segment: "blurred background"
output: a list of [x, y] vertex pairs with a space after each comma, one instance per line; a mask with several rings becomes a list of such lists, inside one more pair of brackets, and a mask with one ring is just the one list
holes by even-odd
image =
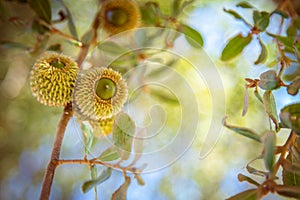
[[[209, 60], [218, 71], [223, 85], [217, 89], [224, 90], [226, 105], [212, 105], [208, 89], [203, 78], [195, 78], [182, 68], [178, 70], [189, 78], [189, 83], [194, 87], [197, 101], [199, 103], [200, 123], [191, 145], [179, 159], [169, 165], [151, 173], [141, 174], [146, 184], [141, 186], [133, 179], [128, 191], [128, 199], [203, 199], [225, 199], [239, 192], [251, 187], [251, 185], [237, 181], [237, 173], [247, 174], [245, 167], [249, 161], [253, 159], [261, 153], [262, 146], [257, 143], [223, 128], [213, 149], [205, 158], [199, 156], [208, 130], [211, 123], [211, 108], [215, 106], [214, 112], [220, 111], [219, 116], [227, 115], [229, 123], [252, 128], [262, 135], [270, 126], [262, 104], [257, 101], [251, 91], [249, 101], [249, 111], [245, 117], [241, 116], [243, 108], [243, 97], [245, 86], [244, 78], [256, 78], [270, 66], [278, 69], [277, 65], [270, 64], [276, 57], [276, 49], [270, 38], [262, 36], [267, 45], [269, 55], [268, 59], [264, 65], [253, 65], [261, 49], [256, 42], [252, 42], [244, 51], [240, 57], [228, 63], [220, 62], [220, 55], [228, 39], [240, 32], [247, 33], [247, 27], [242, 23], [224, 12], [223, 8], [234, 9], [251, 21], [251, 13], [244, 9], [234, 7], [239, 1], [232, 0], [196, 1], [185, 10], [181, 20], [188, 24], [201, 33], [204, 40], [204, 48], [199, 53], [187, 45], [182, 47], [191, 55], [188, 59], [193, 62], [203, 55], [203, 60]], [[36, 59], [41, 52], [37, 51], [30, 54], [27, 50], [35, 46], [37, 40], [42, 41], [37, 45], [43, 45], [44, 38], [31, 30], [31, 23], [35, 15], [26, 2], [14, 0], [7, 1], [0, 0], [0, 34], [2, 42], [0, 48], [0, 164], [0, 199], [38, 199], [45, 170], [49, 159], [57, 125], [63, 108], [52, 108], [39, 104], [31, 94], [28, 78], [31, 69]], [[83, 182], [90, 179], [90, 174], [88, 166], [75, 164], [73, 165], [62, 165], [57, 168], [51, 193], [51, 199], [94, 199], [94, 191], [82, 194], [81, 187]], [[88, 30], [98, 6], [97, 0], [84, 0], [80, 1], [64, 0], [72, 15], [80, 37]], [[72, 119], [69, 123], [64, 139], [61, 157], [67, 159], [82, 158], [84, 149], [75, 119]], [[123, 182], [122, 172], [114, 171], [110, 179], [98, 186], [98, 193], [99, 199], [109, 199], [112, 194]], [[57, 34], [50, 37], [46, 45], [62, 49], [64, 54], [75, 58], [80, 49]], [[299, 101], [299, 94], [294, 97], [287, 95], [285, 90], [279, 89], [274, 94], [277, 101], [278, 112], [285, 104]], [[273, 11], [277, 5], [272, 1], [254, 1], [248, 1], [260, 10]], [[52, 19], [59, 19], [58, 11], [61, 7], [61, 1], [52, 0]], [[276, 34], [280, 18], [274, 16], [268, 29]], [[169, 12], [171, 4], [166, 1], [156, 1], [165, 13]], [[282, 144], [288, 135], [283, 129], [278, 136], [278, 144]], [[56, 24], [57, 28], [68, 33], [67, 22]], [[167, 104], [166, 113], [170, 114], [176, 109]], [[252, 165], [263, 170], [263, 163], [258, 161]], [[264, 199], [284, 199], [275, 195], [269, 195]], [[168, 123], [169, 127], [176, 126], [176, 121]], [[153, 140], [149, 145], [157, 145], [157, 141]], [[163, 139], [171, 139], [172, 133]], [[94, 148], [102, 148], [98, 143]], [[5, 43], [12, 40], [16, 43]], [[213, 123], [221, 124], [221, 120]], [[157, 102], [164, 102], [161, 98]], [[167, 155], [161, 155], [160, 159]]]

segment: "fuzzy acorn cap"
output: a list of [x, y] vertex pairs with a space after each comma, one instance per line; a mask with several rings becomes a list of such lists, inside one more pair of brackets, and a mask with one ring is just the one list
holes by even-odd
[[78, 69], [77, 63], [69, 57], [57, 53], [51, 52], [45, 52], [35, 63], [31, 71], [30, 78], [30, 83], [32, 94], [36, 97], [38, 102], [48, 106], [64, 106], [68, 103], [72, 101], [73, 91], [74, 86]]
[[133, 0], [105, 0], [101, 6], [100, 15], [100, 24], [103, 29], [113, 35], [121, 32], [129, 30], [134, 29], [140, 26], [141, 16], [140, 12], [139, 7], [135, 1]]
[[121, 74], [109, 68], [93, 68], [89, 70], [84, 71], [78, 74], [74, 94], [74, 101], [73, 101], [75, 110], [79, 115], [82, 119], [87, 120], [97, 120], [96, 121], [110, 118], [120, 112], [123, 106], [127, 99], [127, 86], [126, 82], [122, 78]]

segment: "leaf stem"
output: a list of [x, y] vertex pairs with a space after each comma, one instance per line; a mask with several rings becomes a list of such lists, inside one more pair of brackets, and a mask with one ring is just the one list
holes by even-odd
[[57, 161], [59, 160], [61, 149], [62, 143], [67, 125], [72, 116], [72, 104], [67, 104], [69, 105], [65, 106], [64, 110], [57, 128], [57, 131], [53, 146], [51, 155], [50, 160], [47, 167], [42, 186], [42, 189], [40, 195], [40, 200], [42, 200], [49, 199], [51, 188], [53, 181], [54, 176], [57, 165]]

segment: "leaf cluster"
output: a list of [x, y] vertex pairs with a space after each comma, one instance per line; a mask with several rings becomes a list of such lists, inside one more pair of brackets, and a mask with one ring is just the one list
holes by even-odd
[[[297, 27], [299, 17], [295, 16], [290, 16], [282, 10], [277, 9], [270, 13], [263, 11], [259, 11], [253, 6], [247, 2], [240, 2], [235, 6], [247, 9], [252, 9], [253, 23], [250, 23], [234, 10], [228, 10], [224, 9], [225, 12], [231, 15], [236, 19], [241, 21], [250, 29], [246, 36], [239, 34], [230, 39], [224, 49], [221, 56], [221, 60], [228, 61], [238, 56], [243, 50], [252, 40], [255, 35], [261, 48], [261, 53], [254, 63], [255, 65], [264, 63], [267, 57], [267, 48], [260, 36], [262, 34], [272, 37], [277, 44], [278, 48], [278, 58], [277, 62], [281, 68], [278, 72], [272, 69], [264, 72], [257, 79], [246, 78], [246, 86], [244, 102], [244, 107], [242, 115], [246, 115], [248, 108], [248, 90], [253, 88], [256, 99], [263, 104], [265, 112], [269, 119], [270, 123], [270, 130], [266, 132], [257, 131], [247, 128], [228, 124], [225, 117], [223, 122], [224, 126], [239, 134], [255, 141], [261, 143], [262, 149], [261, 154], [247, 165], [247, 169], [250, 174], [264, 177], [266, 179], [261, 183], [243, 174], [238, 175], [239, 182], [245, 181], [255, 186], [255, 188], [241, 192], [229, 198], [230, 200], [239, 199], [260, 199], [269, 193], [276, 193], [282, 196], [300, 198], [299, 148], [300, 124], [300, 103], [298, 102], [288, 105], [281, 109], [279, 116], [277, 110], [276, 99], [273, 94], [273, 91], [285, 87], [288, 95], [296, 96], [299, 90], [299, 76], [289, 83], [283, 82], [283, 74], [287, 67], [293, 62], [299, 66], [299, 51], [297, 38], [299, 27]], [[274, 14], [280, 15], [283, 21], [289, 19], [290, 24], [286, 31], [286, 35], [279, 35], [268, 32], [267, 28]], [[278, 146], [276, 141], [277, 135], [281, 133], [281, 129], [289, 129], [290, 133], [284, 145]], [[255, 160], [262, 160], [265, 166], [264, 170], [255, 169], [249, 165]], [[282, 167], [282, 184], [278, 180], [278, 171]], [[259, 91], [263, 91], [262, 97]]]

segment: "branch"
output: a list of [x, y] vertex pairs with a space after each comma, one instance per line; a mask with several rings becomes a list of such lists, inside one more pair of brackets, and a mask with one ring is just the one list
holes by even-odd
[[287, 151], [290, 149], [291, 145], [293, 145], [293, 143], [297, 137], [295, 133], [293, 132], [295, 131], [291, 131], [291, 132], [287, 140], [283, 146], [281, 148], [281, 154], [278, 160], [274, 166], [274, 170], [273, 170], [274, 175], [276, 174], [279, 169], [279, 168], [282, 164], [286, 156]]
[[97, 164], [105, 166], [110, 168], [117, 169], [123, 172], [123, 173], [128, 172], [130, 172], [136, 175], [137, 174], [141, 173], [141, 170], [133, 167], [123, 167], [118, 164], [120, 163], [114, 164], [112, 164], [108, 163], [93, 159], [89, 160], [85, 159], [74, 159], [72, 160], [57, 160], [56, 165], [56, 166], [64, 164], [82, 164], [95, 165]]
[[65, 130], [70, 119], [71, 119], [72, 115], [72, 104], [67, 104], [69, 105], [65, 106], [64, 110], [57, 128], [57, 131], [53, 146], [50, 160], [47, 167], [43, 182], [42, 189], [40, 195], [40, 200], [42, 200], [49, 199], [51, 188], [53, 181], [54, 176], [57, 165], [57, 161], [59, 160], [61, 149], [62, 143], [64, 136]]
[[48, 24], [48, 23], [41, 19], [38, 19], [38, 22], [43, 26], [47, 27], [50, 31], [51, 34], [56, 34], [60, 35], [65, 38], [71, 41], [76, 42], [79, 47], [82, 47], [82, 42], [72, 36], [67, 34], [63, 32], [58, 29], [55, 28], [52, 24]]
[[[73, 114], [72, 111], [72, 103], [69, 103], [69, 104], [65, 106], [63, 114], [57, 128], [57, 131], [54, 143], [52, 149], [51, 157], [47, 167], [42, 186], [42, 189], [40, 195], [40, 200], [48, 200], [50, 195], [51, 189], [56, 168], [58, 165], [60, 154], [62, 142], [63, 140], [66, 127]], [[97, 38], [97, 30], [99, 26], [99, 19], [100, 11], [98, 11], [94, 19], [92, 24], [93, 30], [93, 37], [89, 44], [82, 44], [80, 41], [81, 47], [81, 51], [80, 51], [78, 56], [77, 57], [77, 63], [79, 67], [79, 68], [83, 68], [81, 66], [88, 53], [91, 44], [96, 44]], [[51, 29], [50, 29], [53, 33], [57, 33], [69, 39], [75, 39], [65, 34], [51, 26]], [[43, 21], [40, 22], [43, 23]]]

